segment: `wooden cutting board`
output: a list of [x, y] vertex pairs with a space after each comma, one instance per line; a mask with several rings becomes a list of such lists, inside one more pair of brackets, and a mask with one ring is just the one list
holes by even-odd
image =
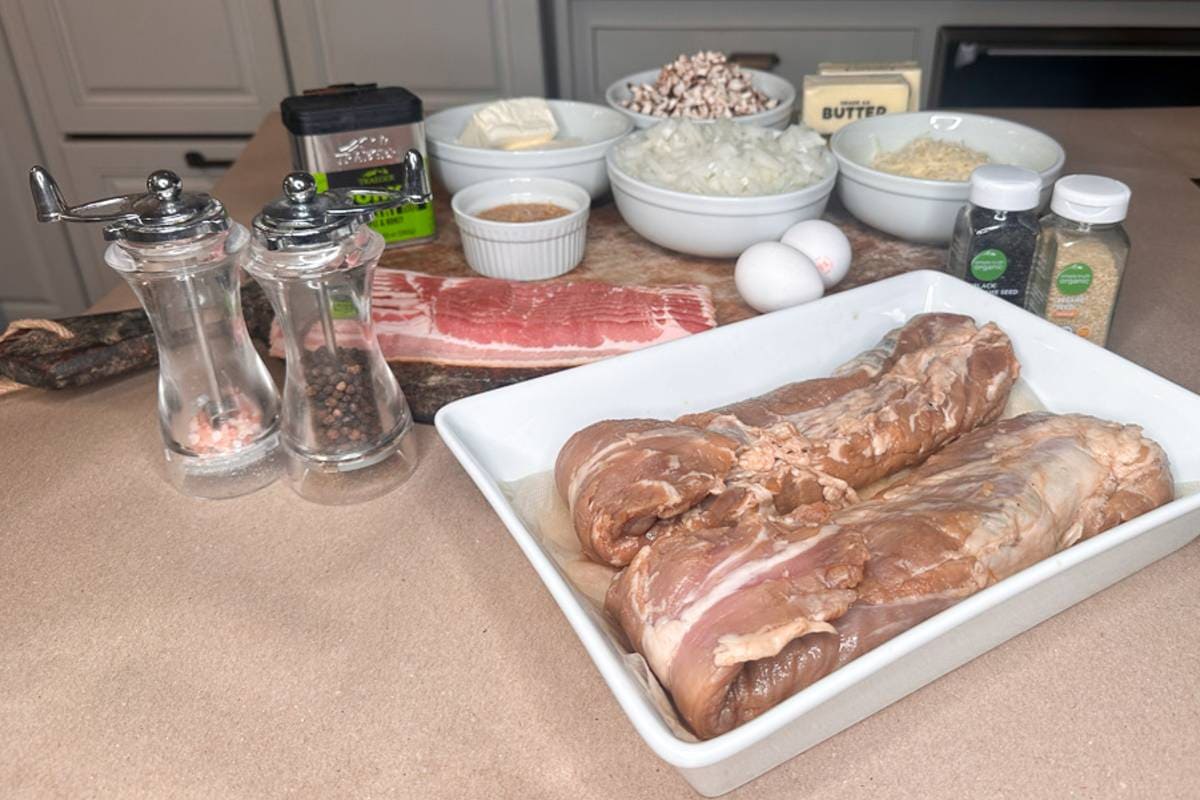
[[[719, 325], [757, 315], [741, 300], [733, 283], [734, 259], [709, 259], [683, 255], [663, 249], [642, 238], [625, 224], [611, 199], [593, 206], [589, 219], [587, 249], [582, 264], [567, 275], [553, 280], [594, 280], [623, 285], [656, 285], [695, 283], [707, 285], [713, 293]], [[853, 262], [847, 277], [831, 291], [836, 292], [916, 269], [943, 269], [946, 261], [946, 248], [908, 243], [863, 225], [833, 201], [824, 218], [838, 225], [851, 240]], [[435, 210], [438, 233], [436, 241], [424, 246], [385, 250], [380, 266], [451, 276], [475, 275], [466, 263], [446, 191], [435, 191]]]
[[[573, 271], [553, 281], [593, 280], [622, 285], [658, 285], [697, 283], [708, 286], [713, 294], [718, 324], [728, 324], [757, 314], [739, 298], [733, 279], [734, 259], [709, 259], [678, 254], [648, 242], [625, 224], [611, 199], [594, 205], [589, 218], [587, 246], [584, 261]], [[850, 271], [835, 292], [915, 269], [942, 269], [946, 262], [946, 249], [912, 244], [869, 228], [853, 219], [841, 207], [831, 207], [824, 217], [839, 226], [851, 241], [853, 259]], [[431, 365], [392, 363], [417, 421], [430, 422], [437, 409], [455, 399], [544, 374], [547, 370], [501, 370], [482, 368], [448, 368]], [[423, 246], [385, 250], [380, 267], [393, 268], [450, 276], [468, 276], [476, 274], [467, 266], [446, 193], [436, 191], [435, 212], [439, 235], [435, 241]]]

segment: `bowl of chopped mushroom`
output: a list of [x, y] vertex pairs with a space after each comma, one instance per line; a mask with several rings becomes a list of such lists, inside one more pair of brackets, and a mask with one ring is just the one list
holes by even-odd
[[608, 105], [628, 115], [639, 129], [648, 128], [668, 118], [686, 118], [700, 123], [729, 118], [738, 123], [778, 129], [785, 129], [791, 121], [796, 99], [796, 90], [789, 81], [771, 73], [742, 67], [728, 60], [722, 52], [701, 52], [691, 56], [681, 55], [661, 68], [638, 72], [627, 76], [609, 86], [605, 95]]
[[1009, 120], [996, 117], [948, 111], [923, 111], [870, 117], [848, 124], [832, 136], [829, 146], [839, 164], [838, 192], [841, 202], [851, 214], [872, 227], [910, 241], [945, 245], [951, 238], [957, 213], [968, 200], [970, 172], [987, 162], [1025, 167], [1040, 174], [1042, 206], [1048, 202], [1052, 186], [1063, 170], [1066, 155], [1060, 144], [1045, 133]]

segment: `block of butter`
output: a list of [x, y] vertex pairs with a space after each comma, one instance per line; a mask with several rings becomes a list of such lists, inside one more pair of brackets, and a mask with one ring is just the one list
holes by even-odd
[[852, 75], [897, 74], [905, 78], [910, 87], [910, 97], [907, 111], [915, 111], [920, 109], [922, 71], [917, 61], [896, 61], [894, 62], [822, 62], [818, 64], [818, 73], [822, 75]]
[[832, 134], [848, 123], [867, 117], [907, 111], [911, 86], [900, 75], [805, 75], [803, 85], [803, 103], [802, 118], [805, 125], [822, 134]]
[[558, 125], [545, 99], [532, 97], [501, 100], [483, 107], [472, 116], [458, 138], [458, 143], [474, 147], [510, 150], [526, 149], [546, 144], [553, 140], [558, 132]]

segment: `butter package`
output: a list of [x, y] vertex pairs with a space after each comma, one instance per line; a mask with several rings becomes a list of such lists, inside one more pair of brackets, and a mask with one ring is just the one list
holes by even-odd
[[899, 75], [907, 81], [910, 87], [908, 111], [920, 110], [922, 71], [917, 61], [896, 61], [894, 62], [822, 62], [818, 64], [818, 73], [822, 75], [871, 75], [890, 74]]
[[808, 75], [804, 77], [802, 118], [805, 125], [822, 134], [832, 134], [845, 125], [862, 118], [907, 111], [911, 90], [907, 81], [899, 75]]

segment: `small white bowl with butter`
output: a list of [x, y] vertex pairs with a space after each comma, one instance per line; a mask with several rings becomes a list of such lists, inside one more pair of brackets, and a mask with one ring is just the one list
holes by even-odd
[[905, 240], [943, 245], [950, 240], [958, 211], [967, 201], [970, 180], [935, 180], [885, 172], [873, 166], [880, 153], [894, 153], [920, 137], [960, 144], [986, 155], [991, 163], [1015, 165], [1034, 170], [1042, 178], [1042, 199], [1044, 203], [1063, 168], [1066, 156], [1060, 144], [1048, 135], [1022, 124], [995, 117], [949, 111], [925, 111], [868, 117], [842, 127], [830, 140], [830, 148], [839, 163], [838, 191], [840, 199], [849, 212], [864, 223]]
[[[569, 181], [585, 189], [593, 199], [604, 196], [610, 188], [604, 159], [611, 146], [633, 129], [633, 124], [625, 115], [600, 105], [564, 100], [545, 100], [557, 128], [552, 138], [525, 148], [508, 150], [459, 142], [474, 116], [493, 103], [479, 103], [455, 107], [432, 114], [426, 120], [427, 145], [434, 177], [452, 194], [480, 181], [510, 177], [551, 177]], [[469, 141], [484, 142], [489, 132], [475, 130]], [[530, 120], [526, 131], [537, 129], [536, 120]]]

